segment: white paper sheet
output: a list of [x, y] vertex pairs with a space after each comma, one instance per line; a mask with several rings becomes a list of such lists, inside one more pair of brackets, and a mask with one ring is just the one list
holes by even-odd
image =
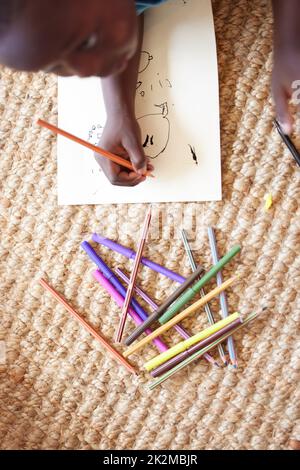
[[[92, 152], [62, 137], [58, 137], [58, 201], [59, 205], [85, 204], [221, 200], [221, 180], [219, 112], [218, 73], [213, 17], [210, 0], [172, 0], [148, 11], [145, 16], [145, 34], [137, 88], [136, 111], [142, 131], [142, 138], [146, 154], [153, 157], [155, 179], [150, 178], [135, 188], [116, 187], [111, 185], [94, 160]], [[59, 78], [59, 127], [93, 143], [98, 142], [106, 117], [100, 83], [100, 79]]]

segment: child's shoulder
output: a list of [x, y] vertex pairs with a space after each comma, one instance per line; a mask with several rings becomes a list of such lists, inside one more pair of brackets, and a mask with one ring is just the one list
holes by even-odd
[[167, 1], [168, 0], [136, 0], [136, 5], [138, 13], [141, 13], [147, 9], [151, 7]]

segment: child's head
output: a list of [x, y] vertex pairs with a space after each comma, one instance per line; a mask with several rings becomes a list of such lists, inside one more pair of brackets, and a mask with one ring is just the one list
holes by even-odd
[[125, 68], [128, 61], [134, 54], [137, 46], [137, 22], [135, 8], [135, 2], [131, 0], [0, 0], [0, 63], [18, 70], [33, 71], [44, 70], [54, 72], [62, 75], [97, 76], [107, 76], [118, 72]]

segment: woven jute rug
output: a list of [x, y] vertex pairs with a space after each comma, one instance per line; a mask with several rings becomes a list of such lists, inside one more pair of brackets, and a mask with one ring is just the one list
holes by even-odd
[[[79, 245], [96, 231], [136, 249], [139, 236], [138, 226], [143, 222], [146, 206], [132, 205], [58, 207], [56, 193], [56, 138], [35, 125], [38, 117], [57, 123], [57, 86], [55, 77], [42, 74], [32, 75], [1, 69], [0, 86], [1, 93], [0, 224], [0, 302], [1, 322], [0, 447], [7, 449], [289, 449], [290, 440], [299, 438], [299, 354], [297, 350], [299, 310], [299, 170], [272, 125], [273, 110], [270, 92], [270, 75], [272, 67], [272, 16], [269, 2], [258, 0], [215, 0], [214, 4], [220, 79], [223, 201], [218, 203], [172, 204], [154, 205], [154, 223], [147, 249], [147, 256], [187, 276], [190, 271], [178, 231], [183, 224], [194, 244], [196, 260], [207, 268], [211, 262], [206, 231], [208, 225], [215, 225], [220, 252], [224, 253], [235, 243], [242, 244], [242, 254], [225, 269], [226, 277], [239, 270], [242, 279], [228, 293], [230, 311], [239, 310], [243, 315], [268, 307], [258, 319], [235, 336], [239, 362], [239, 369], [213, 367], [201, 359], [152, 392], [148, 391], [149, 376], [143, 373], [135, 378], [114, 361], [38, 284], [39, 277], [45, 276], [91, 324], [108, 338], [113, 338], [119, 319], [119, 309], [91, 276], [92, 265]], [[175, 288], [173, 282], [143, 267], [139, 280], [142, 287], [159, 302]], [[109, 265], [130, 271], [131, 265], [129, 261], [102, 248], [96, 247]], [[130, 358], [142, 370], [143, 362], [154, 355], [153, 347], [149, 346]], [[193, 332], [206, 324], [205, 314], [201, 312], [183, 324]], [[269, 211], [264, 211], [264, 196], [269, 193], [273, 195], [273, 205]], [[167, 337], [172, 345], [180, 339], [173, 332]], [[212, 302], [212, 307], [218, 318], [219, 305]]]

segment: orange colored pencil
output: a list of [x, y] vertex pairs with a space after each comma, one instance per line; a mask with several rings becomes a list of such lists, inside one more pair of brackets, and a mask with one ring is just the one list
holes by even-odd
[[[130, 170], [135, 171], [131, 163], [125, 159], [101, 148], [90, 143], [80, 138], [49, 123], [43, 120], [38, 119], [37, 124], [42, 127], [46, 128], [56, 134], [60, 135], [89, 149], [112, 161], [113, 162]], [[147, 171], [145, 175], [153, 177], [150, 171]]]
[[142, 236], [140, 240], [138, 248], [137, 253], [134, 260], [134, 264], [124, 302], [120, 321], [119, 326], [116, 337], [116, 342], [120, 342], [122, 338], [123, 333], [127, 317], [129, 307], [132, 297], [134, 291], [135, 283], [143, 251], [145, 245], [148, 232], [151, 220], [151, 205], [146, 215], [143, 227]]
[[69, 305], [63, 297], [59, 294], [49, 285], [45, 279], [40, 279], [39, 282], [47, 291], [51, 293], [54, 298], [65, 307], [72, 316], [96, 339], [102, 344], [105, 349], [109, 351], [118, 362], [125, 366], [128, 371], [134, 374], [137, 374], [133, 366], [115, 349], [90, 325]]

